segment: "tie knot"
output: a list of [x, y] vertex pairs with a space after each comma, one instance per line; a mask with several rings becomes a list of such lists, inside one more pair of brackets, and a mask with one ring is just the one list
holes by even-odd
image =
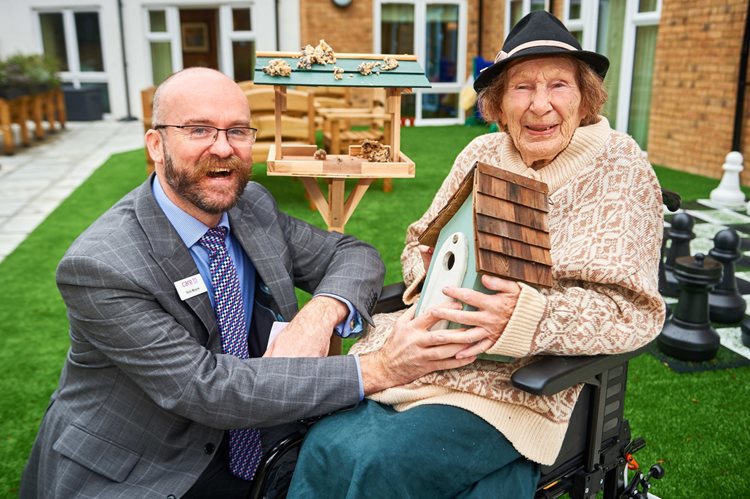
[[205, 249], [212, 253], [214, 253], [226, 248], [225, 241], [227, 233], [227, 228], [223, 226], [208, 229], [206, 232], [201, 238], [199, 242]]

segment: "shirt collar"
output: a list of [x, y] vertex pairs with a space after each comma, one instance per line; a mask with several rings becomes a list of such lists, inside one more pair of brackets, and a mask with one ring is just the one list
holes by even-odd
[[[152, 186], [152, 190], [155, 200], [186, 246], [189, 248], [196, 244], [209, 228], [208, 226], [187, 213], [176, 205], [168, 198], [161, 185], [157, 176], [155, 174]], [[230, 230], [229, 220], [226, 211], [221, 216], [218, 226], [223, 226]]]

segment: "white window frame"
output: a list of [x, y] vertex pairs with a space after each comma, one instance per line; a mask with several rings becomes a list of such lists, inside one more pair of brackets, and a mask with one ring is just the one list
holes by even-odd
[[[153, 68], [153, 63], [151, 55], [151, 42], [169, 42], [171, 55], [172, 67], [171, 69], [173, 73], [183, 68], [181, 32], [180, 34], [179, 8], [176, 6], [155, 6], [145, 5], [142, 11], [144, 28], [146, 41], [145, 48], [146, 52], [143, 60], [148, 62], [146, 66], [149, 83], [154, 81]], [[166, 32], [151, 32], [149, 11], [161, 11], [165, 12]]]
[[[511, 0], [505, 0], [505, 6], [504, 27], [505, 37], [509, 33], [512, 27], [510, 18], [511, 18]], [[531, 0], [521, 0], [522, 4], [522, 12], [521, 17], [525, 16], [531, 12], [530, 5], [531, 7]], [[544, 10], [550, 12], [550, 0], [544, 0]], [[568, 0], [564, 0], [566, 5], [566, 13], [567, 11], [567, 4]]]
[[422, 95], [427, 94], [459, 94], [466, 78], [466, 43], [468, 27], [467, 0], [374, 0], [373, 5], [373, 53], [379, 53], [381, 45], [381, 6], [387, 4], [410, 4], [414, 6], [414, 42], [416, 46], [412, 48], [412, 53], [416, 55], [417, 59], [424, 69], [426, 54], [426, 14], [428, 5], [444, 4], [458, 6], [459, 15], [456, 78], [456, 82], [431, 82], [431, 88], [414, 88], [415, 102], [415, 125], [439, 125], [464, 124], [465, 114], [457, 98], [457, 118], [422, 118]]
[[[40, 14], [63, 14], [63, 27], [66, 46], [66, 55], [68, 62], [68, 70], [58, 72], [60, 79], [63, 83], [71, 83], [75, 89], [80, 89], [82, 83], [110, 83], [107, 70], [108, 64], [104, 45], [105, 39], [102, 33], [102, 20], [101, 9], [96, 6], [73, 8], [40, 8], [34, 10], [35, 21], [34, 25], [35, 35], [40, 53], [42, 53], [44, 48]], [[75, 13], [96, 13], [99, 21], [100, 37], [100, 47], [104, 71], [81, 71], [77, 37], [75, 26]]]
[[[618, 84], [617, 119], [614, 128], [619, 131], [628, 132], [630, 103], [631, 97], [637, 27], [659, 25], [662, 5], [662, 0], [658, 0], [655, 11], [638, 13], [639, 0], [626, 0], [626, 5], [620, 66], [620, 78]], [[598, 0], [582, 0], [581, 7], [582, 18], [578, 20], [570, 20], [567, 16], [569, 9], [569, 0], [564, 0], [563, 9], [565, 16], [564, 23], [570, 31], [583, 30], [583, 36], [582, 49], [596, 52], [596, 41], [598, 37]]]
[[619, 87], [619, 98], [617, 104], [617, 120], [615, 128], [622, 132], [627, 132], [629, 123], [630, 100], [631, 96], [634, 60], [637, 28], [647, 26], [659, 25], [662, 4], [662, 0], [657, 0], [656, 10], [642, 13], [638, 13], [639, 0], [627, 0], [626, 6], [625, 25], [623, 35], [623, 43]]
[[598, 24], [598, 0], [581, 0], [581, 18], [577, 19], [570, 19], [568, 15], [570, 8], [570, 0], [564, 0], [563, 7], [563, 23], [571, 32], [582, 31], [582, 40], [581, 45], [584, 50], [592, 51], [596, 51], [597, 44]]
[[[219, 8], [219, 24], [218, 33], [219, 41], [218, 45], [219, 51], [218, 57], [220, 70], [234, 80], [234, 63], [233, 42], [240, 41], [250, 41], [255, 42], [256, 50], [258, 42], [255, 29], [257, 25], [257, 10], [252, 3], [246, 3], [221, 5]], [[250, 14], [251, 30], [235, 31], [233, 27], [233, 9], [246, 8], [250, 10]]]

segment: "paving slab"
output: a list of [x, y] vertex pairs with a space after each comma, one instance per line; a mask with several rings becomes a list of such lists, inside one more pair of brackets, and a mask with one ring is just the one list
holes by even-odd
[[92, 122], [68, 122], [66, 130], [51, 134], [41, 141], [34, 141], [30, 147], [18, 147], [14, 156], [0, 156], [0, 262], [13, 251], [47, 216], [113, 154], [132, 150], [143, 147], [143, 129], [140, 121], [121, 122], [117, 121], [96, 121]]

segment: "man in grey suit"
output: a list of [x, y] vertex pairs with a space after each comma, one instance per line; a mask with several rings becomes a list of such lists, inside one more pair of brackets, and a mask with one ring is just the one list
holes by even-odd
[[[482, 331], [427, 331], [437, 321], [428, 314], [398, 323], [397, 332], [378, 354], [355, 356], [325, 356], [333, 329], [356, 330], [363, 320], [367, 323], [382, 284], [383, 265], [374, 249], [350, 236], [322, 231], [280, 212], [270, 194], [260, 185], [248, 181], [252, 163], [251, 147], [255, 137], [245, 96], [235, 83], [217, 71], [194, 67], [173, 75], [158, 88], [154, 102], [154, 128], [146, 133], [147, 147], [155, 162], [155, 175], [122, 199], [78, 238], [59, 264], [56, 281], [68, 309], [70, 346], [57, 390], [53, 394], [21, 481], [21, 497], [244, 497], [251, 483], [228, 472], [227, 430], [261, 427], [263, 443], [273, 427], [355, 405], [367, 394], [410, 381], [429, 372], [466, 365], [475, 359], [454, 359], [457, 352], [482, 338]], [[198, 241], [209, 228], [227, 228], [226, 246], [239, 278], [249, 359], [224, 353], [215, 310], [217, 295], [212, 285], [207, 253]], [[310, 291], [314, 297], [298, 312], [294, 286]], [[268, 347], [269, 332], [274, 322], [290, 322]]]

